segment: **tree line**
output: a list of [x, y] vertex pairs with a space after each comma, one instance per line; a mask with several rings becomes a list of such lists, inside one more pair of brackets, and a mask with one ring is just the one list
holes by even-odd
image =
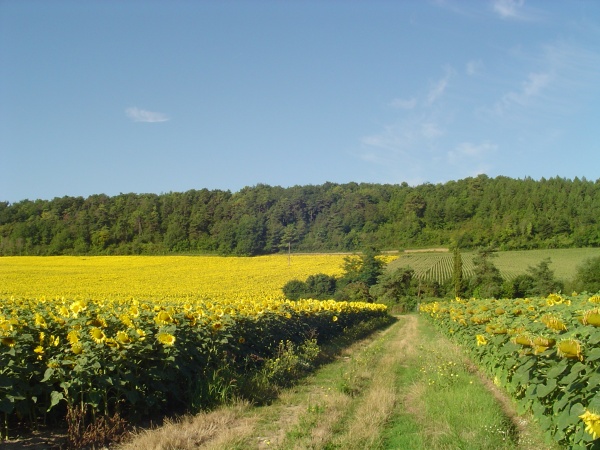
[[340, 301], [354, 301], [383, 303], [399, 312], [413, 311], [419, 301], [429, 301], [440, 298], [512, 298], [545, 297], [551, 294], [561, 293], [566, 287], [571, 291], [586, 292], [590, 294], [600, 293], [600, 257], [586, 259], [577, 266], [575, 277], [571, 280], [558, 280], [550, 267], [552, 260], [548, 258], [541, 260], [536, 266], [529, 266], [526, 272], [512, 279], [504, 280], [499, 269], [492, 263], [496, 253], [492, 248], [479, 248], [473, 261], [474, 267], [474, 275], [468, 278], [464, 277], [460, 250], [455, 247], [453, 277], [445, 283], [417, 280], [414, 275], [414, 270], [408, 266], [386, 269], [376, 249], [368, 248], [359, 255], [355, 254], [344, 258], [343, 274], [337, 277], [321, 273], [311, 275], [305, 280], [292, 279], [281, 288], [284, 294], [289, 300], [310, 299], [334, 299]]
[[407, 184], [329, 183], [284, 188], [262, 184], [244, 188], [237, 192], [204, 189], [154, 194], [93, 195], [86, 198], [67, 196], [50, 200], [24, 200], [14, 203], [0, 202], [0, 255], [117, 254], [209, 253], [225, 255], [256, 255], [288, 251], [355, 251], [369, 247], [384, 249], [435, 246], [457, 246], [462, 249], [492, 247], [502, 250], [600, 246], [600, 180], [554, 178], [535, 180], [531, 178], [517, 179], [480, 175], [446, 183], [411, 186]]

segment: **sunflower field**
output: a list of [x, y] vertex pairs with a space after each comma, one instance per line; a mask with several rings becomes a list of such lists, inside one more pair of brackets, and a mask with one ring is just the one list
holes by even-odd
[[281, 290], [286, 281], [316, 273], [340, 274], [344, 257], [332, 255], [308, 255], [247, 258], [195, 257], [27, 257], [0, 258], [0, 411], [4, 416], [5, 429], [10, 421], [56, 420], [75, 407], [93, 416], [121, 412], [132, 418], [174, 411], [205, 408], [242, 382], [240, 376], [255, 371], [284, 350], [299, 346], [311, 338], [319, 342], [341, 335], [357, 324], [387, 316], [386, 306], [366, 303], [304, 300], [294, 302], [285, 299]]
[[458, 342], [493, 380], [495, 384], [505, 389], [517, 402], [521, 413], [530, 411], [545, 431], [549, 440], [557, 442], [566, 448], [597, 448], [600, 444], [600, 390], [600, 296], [579, 295], [575, 293], [570, 296], [551, 294], [546, 298], [504, 299], [456, 299], [451, 301], [422, 304], [419, 311], [431, 319], [438, 329]]

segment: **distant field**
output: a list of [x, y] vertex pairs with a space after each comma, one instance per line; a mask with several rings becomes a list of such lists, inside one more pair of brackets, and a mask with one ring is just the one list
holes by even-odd
[[[577, 266], [588, 258], [600, 256], [600, 248], [578, 248], [572, 249], [528, 250], [520, 251], [500, 251], [496, 253], [497, 257], [491, 259], [493, 263], [498, 268], [505, 279], [511, 279], [520, 274], [526, 273], [528, 267], [536, 265], [547, 257], [551, 259], [550, 269], [554, 271], [556, 277], [565, 281], [572, 279], [575, 274]], [[442, 252], [438, 251], [427, 252], [401, 252], [398, 258], [391, 263], [389, 267], [410, 267], [414, 270], [417, 277], [424, 280], [435, 280], [441, 282], [452, 277], [453, 263], [453, 256], [451, 252]], [[477, 252], [461, 252], [464, 276], [469, 277], [473, 275], [473, 258]]]

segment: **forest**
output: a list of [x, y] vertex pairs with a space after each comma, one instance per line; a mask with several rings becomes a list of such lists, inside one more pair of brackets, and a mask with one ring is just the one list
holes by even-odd
[[85, 198], [66, 196], [49, 200], [24, 200], [14, 203], [0, 202], [0, 255], [104, 255], [193, 253], [248, 256], [286, 251], [298, 252], [353, 251], [375, 247], [381, 250], [442, 246], [470, 249], [489, 247], [504, 250], [600, 246], [600, 180], [553, 178], [536, 180], [480, 175], [446, 183], [411, 186], [407, 184], [335, 183], [287, 187], [258, 184], [235, 192], [205, 189], [156, 194], [130, 193], [113, 196], [98, 194]]

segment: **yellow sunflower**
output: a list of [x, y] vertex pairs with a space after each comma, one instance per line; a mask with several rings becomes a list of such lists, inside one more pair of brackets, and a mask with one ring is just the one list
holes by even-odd
[[162, 333], [158, 333], [156, 337], [158, 341], [162, 344], [167, 346], [171, 346], [174, 344], [176, 339], [175, 336], [165, 332], [160, 332]]
[[99, 328], [95, 327], [90, 330], [90, 334], [92, 338], [97, 344], [101, 344], [106, 340], [106, 336], [103, 331]]

